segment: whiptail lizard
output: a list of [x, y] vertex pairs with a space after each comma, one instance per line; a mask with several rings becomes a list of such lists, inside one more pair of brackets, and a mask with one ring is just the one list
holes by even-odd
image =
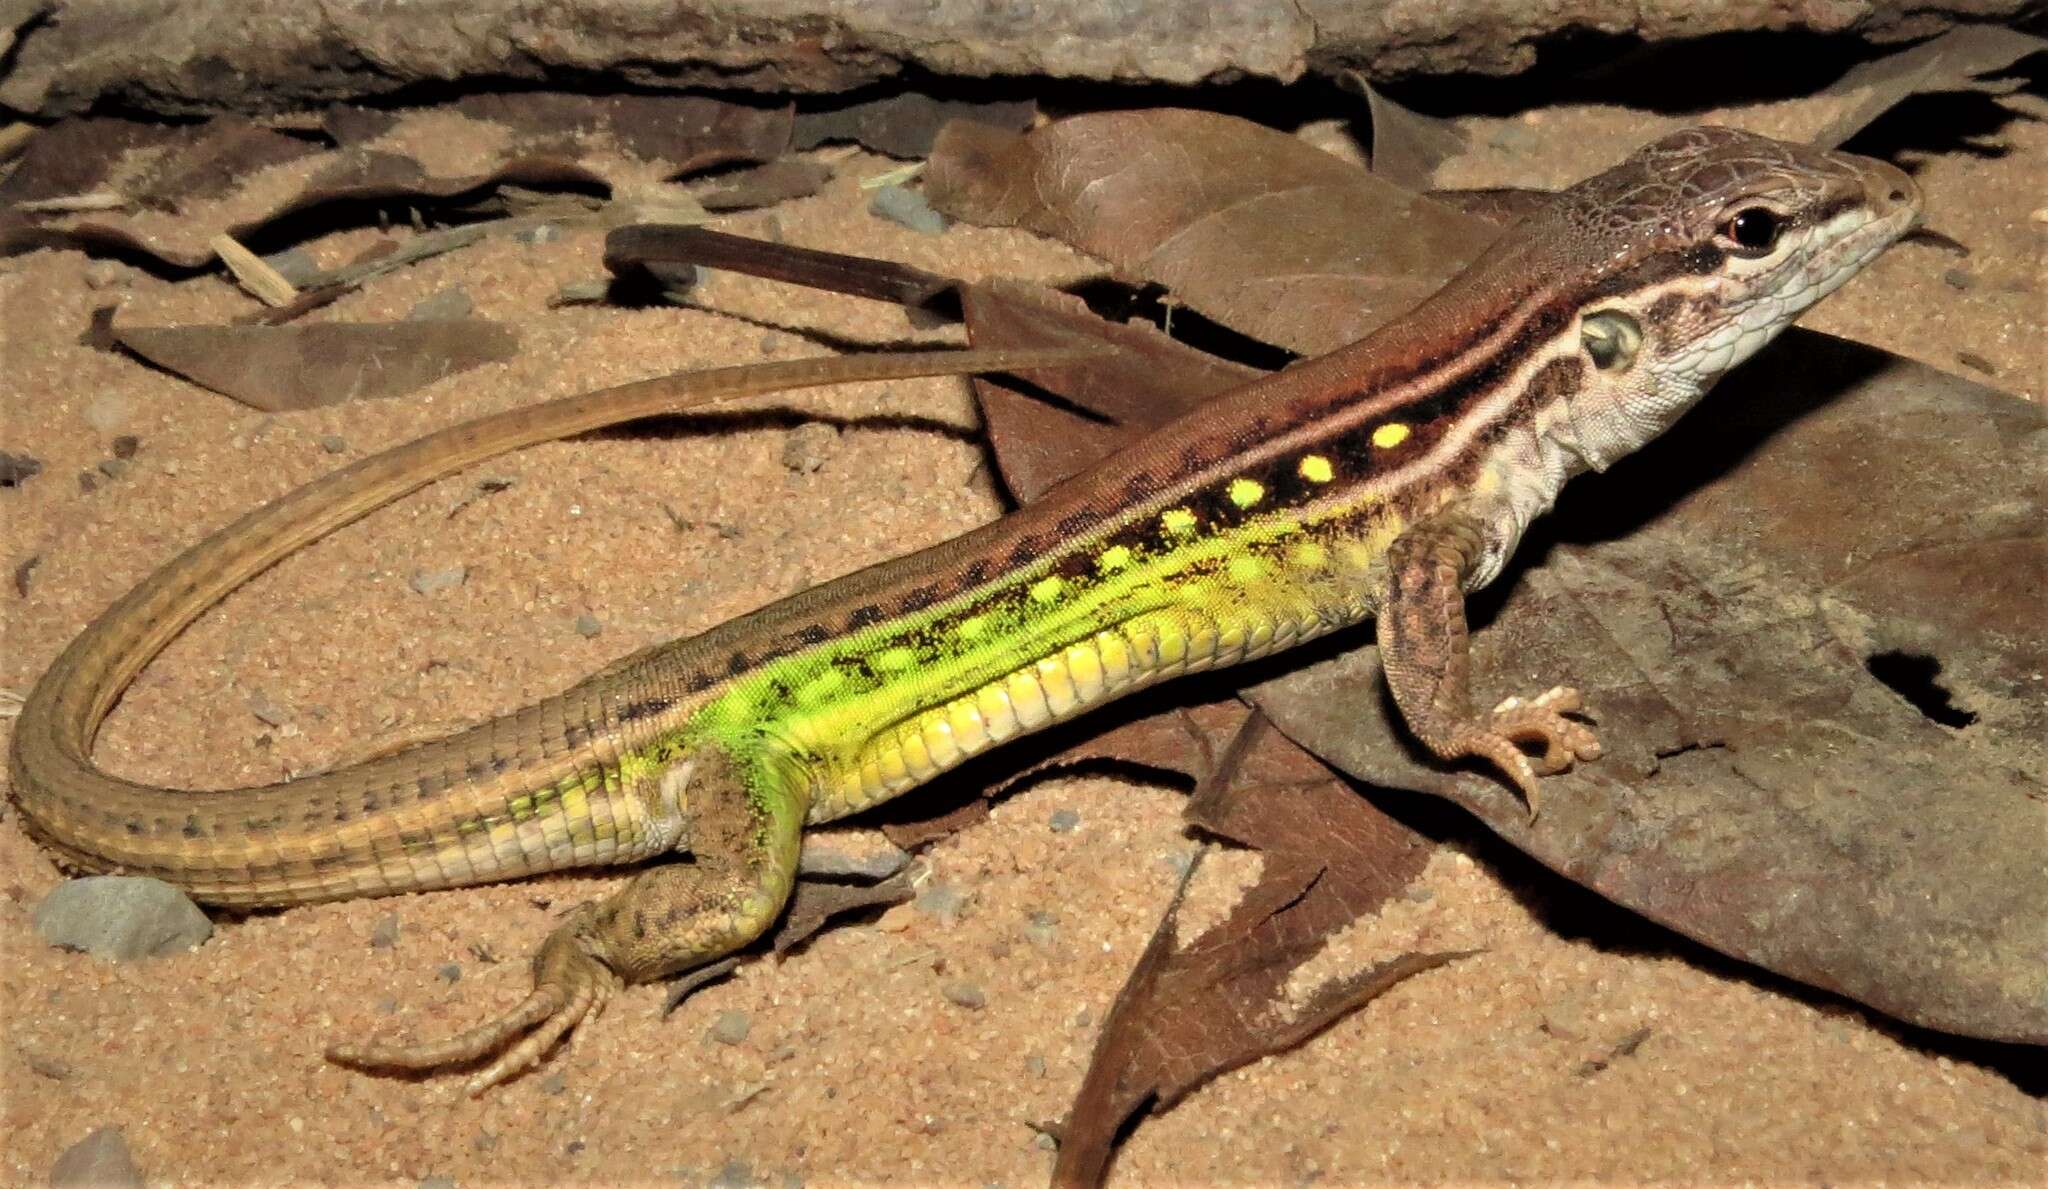
[[1072, 364], [1071, 352], [969, 352], [786, 363], [644, 383], [487, 417], [367, 459], [258, 510], [192, 548], [109, 608], [66, 649], [26, 700], [13, 734], [12, 790], [35, 834], [76, 867], [157, 875], [216, 905], [277, 905], [463, 885], [687, 853], [647, 867], [606, 900], [577, 908], [537, 951], [531, 996], [504, 1017], [439, 1044], [336, 1046], [333, 1059], [361, 1066], [431, 1070], [492, 1059], [469, 1083], [474, 1093], [534, 1064], [624, 980], [653, 980], [745, 946], [776, 920], [793, 885], [801, 830], [895, 797], [983, 750], [1175, 674], [1244, 661], [1373, 617], [1388, 683], [1411, 732], [1438, 757], [1488, 760], [1536, 807], [1539, 777], [1600, 754], [1569, 686], [1476, 713], [1469, 703], [1464, 595], [1495, 578], [1526, 528], [1574, 473], [1604, 468], [1669, 427], [1709, 386], [1913, 227], [1921, 206], [1914, 182], [1891, 165], [1723, 129], [1696, 129], [1664, 137], [1532, 214], [1436, 295], [1369, 338], [1225, 394], [1012, 515], [939, 546], [832, 581], [694, 637], [647, 649], [536, 705], [445, 738], [323, 774], [259, 788], [186, 793], [107, 776], [89, 758], [97, 728], [133, 676], [205, 608], [286, 553], [436, 477], [524, 445], [709, 400], [826, 383]]

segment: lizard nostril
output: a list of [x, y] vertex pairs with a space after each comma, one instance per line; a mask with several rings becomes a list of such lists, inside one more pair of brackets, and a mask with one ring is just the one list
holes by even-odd
[[1889, 197], [1890, 201], [1897, 202], [1902, 202], [1906, 200], [1907, 196], [1905, 190], [1901, 188], [1895, 188], [1890, 191]]

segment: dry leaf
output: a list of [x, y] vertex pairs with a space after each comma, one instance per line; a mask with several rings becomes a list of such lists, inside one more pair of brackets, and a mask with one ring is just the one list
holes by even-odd
[[854, 141], [874, 151], [899, 158], [912, 159], [928, 156], [940, 130], [949, 120], [960, 119], [1015, 132], [1028, 128], [1037, 116], [1036, 104], [1031, 101], [963, 102], [910, 93], [850, 105], [831, 110], [803, 113], [796, 117], [792, 147], [803, 151], [832, 141]]
[[2038, 407], [1964, 380], [1816, 333], [1794, 331], [1721, 384], [1701, 413], [1607, 474], [1576, 480], [1497, 585], [1472, 640], [1476, 698], [1483, 702], [1568, 681], [1584, 690], [1607, 754], [1545, 784], [1545, 812], [1532, 827], [1513, 792], [1476, 767], [1445, 768], [1419, 752], [1389, 706], [1369, 643], [1254, 688], [1250, 695], [1292, 737], [1361, 780], [1449, 796], [1554, 870], [1716, 949], [1930, 1028], [1993, 1039], [2048, 1043], [2048, 869], [2040, 860], [2048, 816], [2048, 715], [2037, 676], [2048, 668], [2048, 517], [2041, 490], [2048, 425]]
[[1815, 127], [1788, 131], [1823, 147], [1837, 147], [1902, 100], [1914, 94], [1968, 90], [1995, 91], [2001, 89], [1979, 81], [1979, 77], [2002, 70], [2030, 54], [2048, 49], [2048, 39], [1992, 23], [1961, 26], [1906, 50], [1858, 65], [1818, 95], [1826, 104], [1813, 110]]
[[460, 371], [514, 357], [519, 337], [511, 327], [495, 322], [467, 319], [386, 323], [321, 323], [293, 326], [188, 326], [116, 328], [116, 341], [152, 363], [245, 404], [268, 411], [305, 409], [347, 401], [404, 395]]
[[1177, 938], [1177, 912], [1185, 880], [1104, 1024], [1091, 1065], [1063, 1128], [1054, 1185], [1099, 1185], [1119, 1134], [1139, 1108], [1161, 1112], [1216, 1075], [1297, 1046], [1405, 978], [1453, 959], [1458, 954], [1408, 954], [1325, 983], [1295, 1003], [1288, 986], [1301, 966], [1320, 953], [1329, 936], [1398, 895], [1425, 865], [1433, 845], [1380, 813], [1319, 761], [1292, 744], [1255, 713], [1243, 719], [1190, 804], [1190, 814], [1204, 829], [1257, 849], [1264, 859], [1260, 878], [1224, 922], [1192, 941]]
[[1432, 293], [1496, 233], [1489, 225], [1393, 185], [1286, 135], [1239, 119], [1201, 112], [1166, 109], [1073, 117], [1019, 136], [958, 122], [943, 131], [926, 175], [926, 193], [941, 212], [974, 223], [1024, 226], [1099, 255], [1126, 276], [1164, 284], [1178, 301], [1247, 335], [1297, 351], [1318, 352], [1355, 339]]

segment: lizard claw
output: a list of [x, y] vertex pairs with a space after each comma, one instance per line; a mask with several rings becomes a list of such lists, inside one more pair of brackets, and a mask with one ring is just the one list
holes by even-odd
[[437, 1042], [336, 1044], [327, 1050], [329, 1060], [355, 1067], [427, 1072], [479, 1061], [494, 1054], [498, 1056], [466, 1083], [465, 1092], [474, 1097], [534, 1066], [557, 1043], [583, 1023], [598, 1017], [611, 993], [621, 984], [618, 976], [583, 946], [577, 929], [586, 912], [580, 912], [550, 935], [533, 960], [534, 989], [520, 1004], [496, 1019]]
[[[1483, 726], [1477, 726], [1457, 742], [1457, 752], [1489, 759], [1515, 784], [1527, 803], [1532, 822], [1539, 812], [1538, 777], [1561, 773], [1580, 761], [1597, 759], [1603, 752], [1596, 735], [1589, 727], [1564, 716], [1581, 711], [1584, 701], [1576, 689], [1559, 685], [1532, 699], [1509, 697], [1496, 706]], [[1521, 744], [1542, 745], [1542, 756], [1533, 759], [1521, 750]]]

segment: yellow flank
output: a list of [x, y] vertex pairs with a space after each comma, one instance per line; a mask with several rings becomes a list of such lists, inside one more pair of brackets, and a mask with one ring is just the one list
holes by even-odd
[[1176, 535], [1186, 534], [1193, 531], [1197, 525], [1196, 517], [1186, 508], [1174, 508], [1164, 512], [1161, 517], [1161, 523], [1166, 532]]
[[1064, 588], [1064, 581], [1056, 576], [1048, 576], [1033, 584], [1029, 590], [1029, 597], [1034, 601], [1040, 603], [1049, 603], [1059, 598]]
[[1391, 449], [1401, 444], [1412, 434], [1409, 425], [1396, 422], [1391, 422], [1375, 428], [1371, 436], [1374, 446], [1383, 449]]
[[1256, 505], [1263, 499], [1265, 492], [1264, 486], [1252, 479], [1240, 477], [1232, 480], [1227, 489], [1228, 498], [1240, 508], [1248, 509]]
[[962, 620], [955, 626], [955, 631], [960, 640], [973, 641], [984, 635], [988, 626], [988, 617], [984, 615], [973, 615]]
[[1248, 582], [1258, 579], [1264, 572], [1264, 565], [1258, 558], [1251, 556], [1238, 556], [1230, 559], [1227, 565], [1228, 573], [1232, 579], [1242, 582]]
[[1106, 550], [1097, 557], [1097, 566], [1103, 573], [1110, 573], [1128, 566], [1133, 558], [1132, 552], [1127, 546], [1117, 545]]
[[1332, 482], [1334, 476], [1334, 470], [1329, 458], [1320, 455], [1310, 454], [1303, 457], [1298, 466], [1298, 472], [1305, 479], [1319, 484]]
[[1327, 551], [1321, 543], [1309, 541], [1295, 546], [1290, 552], [1290, 557], [1294, 564], [1304, 569], [1313, 570], [1322, 568], [1328, 561]]

